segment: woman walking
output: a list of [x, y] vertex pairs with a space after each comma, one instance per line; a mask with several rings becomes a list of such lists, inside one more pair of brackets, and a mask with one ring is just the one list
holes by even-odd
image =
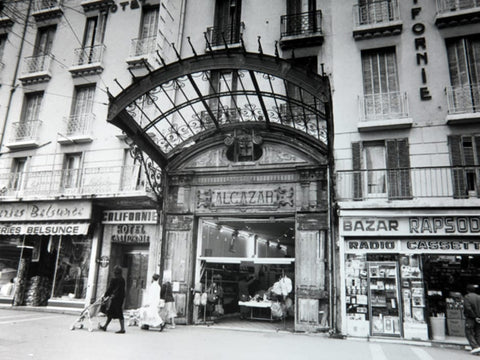
[[108, 326], [112, 319], [119, 319], [121, 329], [115, 333], [121, 334], [125, 333], [124, 319], [123, 312], [123, 304], [125, 296], [125, 281], [122, 275], [122, 268], [117, 265], [114, 269], [114, 278], [110, 282], [109, 286], [104, 296], [105, 297], [111, 297], [111, 304], [106, 313], [107, 317], [106, 323], [102, 326], [98, 326], [101, 330], [106, 331]]

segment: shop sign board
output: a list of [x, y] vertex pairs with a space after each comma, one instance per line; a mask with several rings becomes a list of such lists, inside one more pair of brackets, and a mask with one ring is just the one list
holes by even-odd
[[434, 239], [430, 240], [418, 239], [383, 239], [379, 240], [371, 239], [357, 239], [345, 241], [345, 253], [390, 253], [413, 254], [425, 253], [448, 254], [466, 254], [480, 251], [480, 240], [440, 240]]
[[85, 235], [88, 233], [89, 223], [71, 223], [41, 224], [37, 224], [34, 223], [30, 224], [0, 224], [0, 235], [32, 235], [43, 236], [58, 235]]
[[131, 244], [149, 244], [154, 237], [156, 230], [156, 226], [151, 224], [117, 224], [115, 225], [106, 225], [104, 230], [105, 234], [105, 238], [110, 238], [112, 243]]
[[7, 203], [0, 204], [0, 222], [25, 221], [40, 221], [63, 220], [83, 220], [90, 219], [91, 215], [91, 202], [80, 201], [78, 202], [33, 203]]
[[102, 224], [158, 224], [158, 214], [156, 210], [110, 210], [103, 212], [103, 217]]
[[221, 208], [244, 207], [263, 207], [265, 206], [279, 208], [287, 207], [292, 208], [294, 205], [294, 186], [276, 186], [268, 187], [242, 188], [221, 188], [197, 190], [197, 208]]
[[366, 217], [352, 218], [346, 217], [341, 220], [341, 235], [346, 236], [376, 236], [380, 235], [387, 236], [449, 236], [453, 235], [464, 236], [476, 236], [480, 235], [480, 216], [472, 216], [467, 215], [463, 216], [418, 216], [389, 218], [375, 217]]

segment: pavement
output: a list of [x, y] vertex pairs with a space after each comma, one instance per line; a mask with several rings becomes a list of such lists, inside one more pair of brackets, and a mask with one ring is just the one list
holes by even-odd
[[[70, 330], [78, 315], [32, 311], [20, 311], [13, 309], [0, 309], [0, 360], [43, 359], [53, 360], [62, 359], [74, 360], [105, 359], [182, 359], [207, 360], [238, 359], [281, 360], [285, 359], [386, 360], [451, 360], [474, 359], [474, 355], [463, 349], [420, 346], [416, 344], [329, 338], [323, 334], [294, 333], [287, 331], [242, 331], [216, 326], [187, 326], [177, 325], [175, 329], [167, 328], [162, 332], [152, 330], [144, 331], [135, 326], [127, 327], [126, 334], [116, 334], [120, 324], [114, 319], [106, 332], [96, 330], [97, 322], [103, 322], [104, 318], [93, 319], [95, 329], [91, 332], [85, 328]], [[87, 326], [89, 322], [82, 322]]]

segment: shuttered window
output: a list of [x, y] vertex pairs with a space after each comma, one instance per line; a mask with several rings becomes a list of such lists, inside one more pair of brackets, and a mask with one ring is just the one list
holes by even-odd
[[465, 136], [459, 135], [453, 135], [449, 137], [450, 152], [451, 156], [453, 189], [455, 198], [466, 198], [470, 196], [480, 196], [480, 170], [478, 167], [480, 164], [480, 135], [474, 136], [469, 135]]
[[475, 37], [467, 37], [451, 39], [446, 41], [449, 66], [450, 78], [452, 89], [451, 107], [457, 111], [476, 112], [480, 111], [480, 39], [477, 34]]
[[393, 139], [380, 142], [363, 143], [357, 142], [352, 144], [353, 190], [353, 200], [360, 200], [371, 197], [388, 197], [390, 199], [404, 199], [411, 198], [410, 164], [409, 157], [409, 148], [407, 139]]
[[216, 0], [214, 23], [214, 31], [212, 41], [213, 45], [218, 45], [223, 44], [224, 39], [229, 44], [238, 43], [240, 39], [241, 11], [241, 0]]

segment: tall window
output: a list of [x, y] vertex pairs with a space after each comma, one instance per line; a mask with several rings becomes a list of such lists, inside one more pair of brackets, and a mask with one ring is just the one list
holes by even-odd
[[83, 51], [82, 53], [82, 57], [80, 60], [80, 64], [99, 62], [101, 60], [102, 50], [106, 26], [107, 14], [105, 13], [101, 13], [97, 16], [87, 18], [85, 28], [83, 41], [82, 46]]
[[70, 153], [65, 155], [63, 168], [62, 185], [62, 189], [76, 189], [80, 187], [81, 172], [82, 160], [82, 153]]
[[408, 139], [391, 139], [383, 141], [368, 142], [360, 143], [352, 143], [353, 179], [353, 187], [354, 199], [360, 200], [364, 197], [384, 197], [388, 196], [389, 199], [403, 199], [411, 197], [409, 149]]
[[241, 12], [241, 0], [216, 0], [213, 34], [211, 38], [212, 45], [219, 45], [223, 44], [223, 38], [229, 44], [238, 43], [240, 40]]
[[34, 121], [38, 121], [42, 102], [43, 98], [43, 92], [39, 92], [37, 93], [31, 93], [25, 95], [25, 100], [23, 109], [22, 113], [21, 122], [25, 123]]
[[158, 25], [159, 7], [143, 7], [142, 19], [140, 29], [139, 39], [136, 43], [135, 54], [136, 56], [145, 54], [149, 54], [153, 53], [156, 49], [156, 36], [158, 29]]
[[27, 162], [27, 158], [25, 157], [21, 157], [19, 158], [14, 158], [12, 164], [11, 178], [9, 186], [11, 190], [16, 191], [23, 189], [24, 185], [26, 166]]
[[123, 191], [136, 191], [140, 190], [145, 189], [146, 181], [145, 171], [144, 170], [141, 162], [130, 155], [130, 150], [126, 149], [124, 153], [124, 159], [123, 163], [124, 165], [122, 170], [121, 189]]
[[454, 112], [480, 112], [480, 39], [478, 35], [474, 37], [466, 37], [446, 40], [451, 85], [452, 89], [450, 100], [450, 110]]
[[480, 196], [480, 135], [473, 136], [471, 135], [453, 135], [449, 137], [449, 141], [451, 156], [451, 160], [453, 168], [453, 173], [454, 197], [458, 198], [462, 198], [470, 196]]
[[[299, 0], [287, 0], [286, 4], [287, 8], [287, 17], [282, 21], [285, 21], [285, 30], [286, 34], [291, 35], [297, 35], [299, 34], [317, 31], [320, 25], [317, 21], [316, 11], [317, 7], [316, 0], [308, 0], [305, 4], [305, 1]], [[305, 18], [304, 13], [308, 13]]]
[[53, 42], [56, 30], [56, 26], [48, 26], [50, 27], [39, 28], [38, 31], [34, 51], [34, 56], [48, 55], [51, 54]]
[[90, 128], [93, 117], [93, 108], [95, 89], [95, 85], [89, 85], [85, 86], [80, 86], [75, 88], [75, 91], [72, 106], [70, 119], [67, 128], [67, 132], [69, 135], [76, 134], [85, 134]]
[[359, 18], [359, 25], [371, 24], [390, 21], [394, 20], [394, 8], [396, 5], [396, 1], [392, 0], [358, 0]]
[[367, 119], [383, 118], [403, 113], [401, 103], [401, 98], [399, 92], [399, 87], [396, 56], [394, 48], [387, 48], [371, 51], [362, 51], [362, 64], [364, 96], [364, 107], [365, 115]]

